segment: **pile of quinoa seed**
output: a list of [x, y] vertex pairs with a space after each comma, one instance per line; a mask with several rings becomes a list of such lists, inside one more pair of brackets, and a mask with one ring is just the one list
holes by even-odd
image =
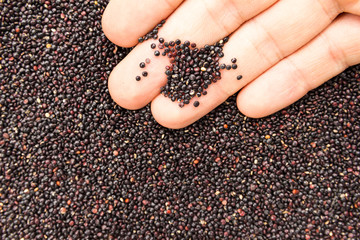
[[192, 125], [180, 130], [167, 129], [157, 124], [151, 114], [149, 105], [137, 111], [124, 110], [112, 101], [107, 88], [107, 80], [111, 70], [128, 54], [129, 49], [117, 47], [108, 41], [101, 30], [101, 16], [108, 2], [77, 0], [62, 1], [24, 0], [2, 0], [0, 4], [0, 164], [0, 239], [234, 239], [360, 239], [360, 144], [360, 65], [350, 68], [289, 107], [271, 116], [260, 119], [249, 119], [238, 112], [235, 96], [230, 97], [226, 102]]
[[[141, 43], [146, 40], [153, 39], [158, 40], [158, 44], [153, 43], [149, 46], [154, 50], [154, 56], [158, 57], [161, 56], [169, 58], [170, 65], [166, 66], [165, 74], [167, 78], [167, 82], [165, 86], [161, 87], [160, 92], [165, 96], [170, 98], [173, 102], [178, 101], [181, 108], [190, 103], [190, 100], [195, 97], [200, 97], [207, 94], [207, 89], [211, 83], [215, 83], [221, 79], [221, 70], [226, 69], [226, 70], [237, 69], [236, 58], [231, 59], [232, 64], [220, 64], [219, 60], [224, 57], [223, 48], [230, 38], [228, 36], [212, 45], [208, 45], [198, 48], [196, 43], [192, 43], [187, 40], [183, 42], [179, 39], [167, 41], [163, 38], [158, 36], [159, 29], [166, 23], [164, 19], [156, 27], [143, 37], [140, 37], [138, 41]], [[201, 103], [197, 100], [193, 102], [193, 107], [198, 107]], [[143, 62], [138, 65], [143, 68], [147, 65]], [[134, 78], [139, 82], [141, 79], [141, 75]], [[142, 75], [146, 78], [147, 72], [143, 70]], [[243, 75], [238, 75], [236, 79], [241, 80]]]

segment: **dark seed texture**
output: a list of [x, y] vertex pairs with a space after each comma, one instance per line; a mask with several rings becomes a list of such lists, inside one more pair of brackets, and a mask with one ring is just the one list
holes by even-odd
[[[172, 102], [176, 101], [179, 102], [179, 107], [184, 107], [184, 105], [189, 104], [191, 99], [196, 96], [201, 97], [203, 89], [207, 89], [211, 83], [215, 83], [221, 79], [221, 74], [220, 69], [224, 69], [231, 70], [232, 65], [221, 64], [219, 67], [219, 60], [224, 56], [222, 51], [224, 44], [224, 39], [213, 45], [206, 45], [202, 48], [196, 48], [196, 44], [187, 40], [186, 39], [182, 45], [179, 39], [174, 41], [164, 42], [164, 39], [160, 39], [164, 44], [160, 43], [158, 47], [162, 52], [162, 56], [168, 56], [172, 65], [166, 66], [165, 74], [167, 77], [167, 81], [166, 85], [161, 87], [161, 93], [165, 96], [170, 98]], [[154, 51], [155, 56], [161, 55], [159, 50]], [[236, 69], [237, 65], [233, 63], [233, 68]], [[162, 50], [164, 45], [166, 49]]]
[[[60, 1], [2, 0], [0, 4], [0, 92], [0, 239], [230, 239], [359, 239], [360, 225], [360, 178], [360, 65], [352, 67], [287, 108], [269, 117], [258, 119], [248, 118], [238, 112], [235, 95], [195, 123], [183, 129], [175, 130], [159, 126], [151, 114], [150, 104], [135, 112], [120, 107], [111, 99], [107, 86], [107, 79], [112, 70], [131, 50], [117, 47], [107, 40], [101, 29], [101, 17], [107, 2], [78, 0]], [[205, 88], [196, 90], [204, 94]]]

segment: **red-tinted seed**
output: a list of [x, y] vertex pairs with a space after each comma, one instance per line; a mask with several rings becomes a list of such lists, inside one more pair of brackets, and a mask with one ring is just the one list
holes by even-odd
[[63, 206], [60, 210], [61, 215], [62, 214], [65, 214], [67, 211], [68, 210], [64, 207]]
[[146, 64], [149, 64], [150, 63], [150, 59], [148, 58], [146, 58], [145, 61]]
[[299, 190], [297, 189], [293, 189], [292, 192], [294, 195], [295, 195], [299, 193]]

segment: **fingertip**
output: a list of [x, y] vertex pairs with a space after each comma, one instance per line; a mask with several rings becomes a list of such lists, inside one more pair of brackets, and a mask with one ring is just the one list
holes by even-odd
[[150, 31], [163, 19], [167, 19], [170, 14], [181, 4], [183, 0], [162, 0], [152, 1], [134, 0], [130, 1], [120, 0], [111, 0], [103, 13], [102, 22], [102, 26], [104, 33], [109, 40], [122, 47], [130, 47], [135, 46], [138, 42], [139, 37], [146, 35]]
[[143, 98], [140, 91], [136, 91], [136, 89], [132, 89], [135, 83], [133, 84], [125, 84], [128, 80], [122, 70], [122, 66], [118, 64], [111, 73], [108, 80], [108, 89], [111, 97], [118, 105], [122, 107], [130, 110], [134, 110], [139, 109], [145, 106], [147, 102], [138, 101]]
[[[169, 64], [168, 58], [158, 57], [160, 56], [154, 56], [153, 49], [149, 46], [156, 41], [154, 40], [150, 40], [138, 45], [114, 68], [109, 77], [108, 82], [108, 87], [110, 95], [117, 104], [124, 108], [132, 110], [141, 108], [145, 106], [157, 96], [160, 92], [160, 87], [166, 84], [167, 79], [164, 73], [165, 66]], [[146, 66], [139, 67], [141, 62]]]
[[124, 21], [114, 22], [114, 17], [112, 11], [113, 11], [111, 7], [107, 7], [104, 12], [101, 22], [103, 31], [105, 35], [110, 41], [119, 46], [127, 48], [135, 46], [137, 43], [137, 39], [134, 37], [131, 36], [135, 36], [138, 34], [135, 28], [128, 27], [128, 23]]
[[184, 128], [192, 123], [191, 119], [188, 118], [186, 114], [184, 114], [183, 108], [178, 107], [178, 103], [172, 102], [169, 99], [162, 95], [159, 95], [153, 100], [151, 104], [151, 108], [152, 114], [155, 120], [161, 125], [167, 128], [176, 129]]
[[256, 96], [251, 96], [251, 93], [246, 93], [245, 89], [239, 93], [237, 97], [237, 106], [240, 112], [248, 117], [253, 118], [261, 118], [266, 116], [270, 114], [264, 106], [264, 105], [259, 104], [260, 102], [256, 100]]

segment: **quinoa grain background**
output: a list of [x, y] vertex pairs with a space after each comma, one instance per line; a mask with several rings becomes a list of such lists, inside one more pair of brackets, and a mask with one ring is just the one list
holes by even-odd
[[360, 225], [360, 131], [360, 66], [354, 66], [287, 108], [267, 118], [249, 119], [238, 112], [233, 97], [197, 122], [182, 130], [169, 130], [158, 125], [151, 116], [149, 106], [137, 111], [122, 110], [111, 99], [107, 89], [107, 78], [111, 70], [130, 51], [115, 46], [106, 39], [101, 29], [100, 20], [107, 1], [73, 0], [64, 1], [24, 0], [0, 0], [0, 238], [5, 239], [359, 239]]

